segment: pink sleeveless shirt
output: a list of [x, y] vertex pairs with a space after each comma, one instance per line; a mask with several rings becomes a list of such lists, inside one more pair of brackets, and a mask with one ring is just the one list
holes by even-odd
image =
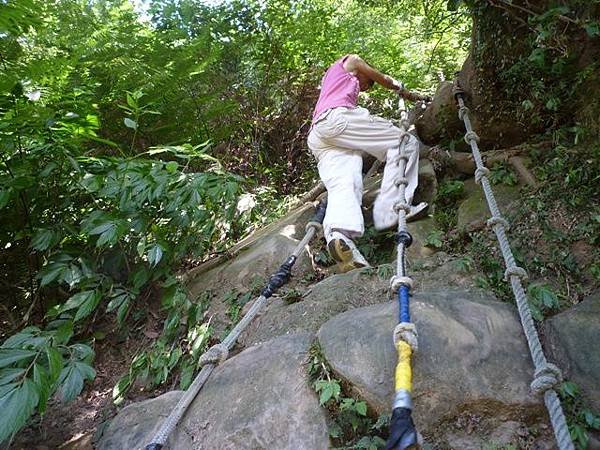
[[326, 72], [322, 80], [320, 95], [313, 113], [313, 123], [317, 120], [320, 115], [331, 108], [342, 107], [354, 108], [357, 104], [358, 95], [360, 90], [358, 79], [352, 74], [344, 70], [343, 65], [348, 56], [346, 56], [335, 62]]

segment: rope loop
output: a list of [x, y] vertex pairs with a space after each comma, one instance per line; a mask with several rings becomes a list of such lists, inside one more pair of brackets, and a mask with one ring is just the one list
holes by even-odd
[[418, 335], [417, 330], [415, 324], [407, 322], [402, 322], [397, 324], [394, 330], [393, 335], [393, 340], [395, 345], [397, 345], [399, 341], [404, 341], [411, 347], [412, 351], [416, 353], [418, 350]]
[[396, 293], [402, 284], [408, 286], [412, 291], [412, 289], [414, 285], [414, 281], [410, 277], [404, 276], [399, 276], [395, 275], [391, 277], [390, 282], [390, 288], [392, 292], [392, 293]]
[[479, 136], [473, 131], [470, 131], [465, 134], [464, 139], [467, 144], [470, 145], [470, 141], [473, 140], [477, 142], [481, 141], [480, 140]]
[[398, 213], [401, 210], [406, 211], [404, 212], [408, 214], [410, 211], [410, 207], [407, 203], [397, 202], [393, 205], [393, 208], [394, 212]]
[[535, 377], [530, 386], [533, 393], [538, 394], [544, 394], [547, 390], [552, 389], [559, 385], [563, 379], [561, 370], [555, 365], [551, 363], [546, 363], [535, 371]]
[[323, 231], [323, 228], [322, 223], [321, 223], [314, 221], [310, 221], [306, 224], [305, 231], [307, 231], [311, 228], [314, 228], [316, 233], [320, 235]]
[[484, 176], [488, 176], [490, 172], [486, 167], [478, 167], [475, 172], [475, 180], [477, 184], [481, 184], [481, 180]]
[[522, 282], [524, 282], [528, 280], [528, 275], [526, 271], [522, 268], [515, 265], [513, 265], [506, 268], [504, 275], [504, 279], [509, 282], [511, 276], [515, 276], [519, 278]]
[[228, 357], [229, 350], [227, 346], [221, 343], [214, 345], [205, 352], [199, 359], [199, 366], [202, 367], [208, 364], [216, 365], [221, 363], [225, 361]]
[[486, 223], [489, 228], [493, 228], [494, 226], [499, 225], [506, 231], [508, 231], [510, 227], [510, 225], [506, 219], [505, 219], [501, 216], [493, 216], [489, 219], [488, 219]]
[[400, 176], [396, 178], [395, 177], [394, 183], [396, 187], [399, 187], [401, 185], [407, 186], [409, 183], [409, 182], [408, 178]]
[[465, 115], [467, 115], [470, 111], [468, 107], [464, 106], [463, 106], [459, 108], [458, 116], [460, 120], [464, 120]]

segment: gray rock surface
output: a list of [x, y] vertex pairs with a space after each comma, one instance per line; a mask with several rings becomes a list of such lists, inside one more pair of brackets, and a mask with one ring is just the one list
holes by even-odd
[[407, 249], [407, 253], [408, 258], [417, 259], [431, 256], [439, 250], [434, 247], [424, 245], [430, 233], [436, 229], [433, 217], [429, 216], [425, 218], [414, 222], [407, 223], [408, 232], [413, 236], [413, 244]]
[[431, 204], [437, 192], [437, 185], [438, 187], [437, 178], [432, 164], [428, 159], [424, 158], [419, 160], [419, 166], [418, 185], [414, 195], [413, 204], [417, 204], [420, 202], [427, 202]]
[[[250, 345], [267, 340], [282, 334], [303, 332], [316, 333], [320, 326], [335, 315], [355, 308], [388, 302], [389, 280], [393, 272], [392, 264], [382, 266], [351, 271], [345, 274], [333, 275], [314, 285], [305, 294], [303, 300], [289, 305], [281, 299], [275, 297], [271, 299], [264, 312], [254, 320], [245, 333], [241, 336], [240, 341], [243, 345]], [[417, 293], [426, 289], [459, 287], [477, 290], [474, 285], [473, 278], [475, 274], [461, 268], [461, 262], [440, 252], [434, 256], [420, 260], [408, 269], [414, 280]]]
[[[225, 292], [230, 289], [246, 290], [254, 277], [268, 278], [285, 260], [293, 250], [305, 233], [306, 224], [314, 214], [314, 207], [310, 204], [306, 204], [289, 213], [283, 218], [257, 231], [236, 246], [235, 257], [207, 271], [203, 271], [203, 265], [191, 270], [186, 276], [188, 290], [193, 298], [209, 288], [216, 294]], [[310, 268], [309, 259], [305, 252], [297, 262], [294, 269], [297, 274]]]
[[[217, 368], [192, 404], [169, 441], [169, 448], [182, 450], [235, 449], [305, 449], [324, 450], [328, 448], [328, 432], [325, 414], [308, 382], [304, 363], [312, 338], [306, 334], [279, 337], [260, 346], [252, 347], [231, 358]], [[129, 406], [118, 414], [104, 433], [98, 446], [99, 450], [141, 449], [159, 425], [158, 420], [167, 414], [179, 397], [180, 392], [171, 392], [154, 399]]]
[[[415, 405], [414, 415], [416, 422], [424, 433], [431, 434], [441, 422], [450, 419], [460, 411], [469, 411], [484, 415], [500, 416], [509, 412], [512, 417], [543, 416], [543, 404], [528, 392], [533, 368], [515, 309], [510, 305], [496, 301], [490, 295], [456, 290], [417, 291], [411, 303], [411, 314], [419, 332], [419, 351], [413, 359], [413, 397]], [[397, 357], [392, 341], [392, 331], [397, 322], [397, 305], [394, 301], [383, 304], [353, 310], [336, 316], [321, 327], [318, 337], [324, 355], [336, 373], [352, 385], [354, 390], [379, 413], [389, 413], [390, 403], [393, 399], [393, 375]]]
[[582, 388], [584, 397], [594, 409], [600, 410], [600, 291], [597, 291], [575, 306], [547, 320], [544, 325], [546, 348], [549, 354], [549, 359], [557, 362], [563, 371], [565, 376], [575, 382]]
[[[460, 204], [458, 211], [457, 226], [459, 230], [470, 231], [484, 227], [487, 220], [490, 216], [484, 193], [480, 186], [475, 183], [474, 179], [470, 179], [464, 182], [465, 198]], [[491, 186], [498, 206], [505, 217], [507, 216], [507, 209], [513, 201], [518, 200], [520, 196], [518, 186], [510, 186], [501, 184]]]
[[158, 397], [129, 405], [121, 410], [118, 414], [103, 431], [100, 439], [96, 446], [97, 450], [135, 450], [144, 448], [152, 438], [181, 397], [183, 391], [170, 391]]
[[[254, 282], [258, 283], [261, 288], [265, 285], [269, 278], [292, 252], [305, 233], [305, 226], [314, 214], [314, 207], [310, 204], [302, 206], [288, 214], [283, 218], [256, 232], [235, 247], [239, 249], [233, 259], [227, 260], [213, 268], [205, 271], [202, 265], [186, 274], [186, 283], [191, 299], [198, 299], [205, 291], [209, 291], [212, 296], [208, 313], [212, 318], [212, 324], [218, 335], [231, 323], [227, 313], [229, 305], [225, 299], [227, 293], [233, 290], [239, 293], [244, 293], [250, 290]], [[297, 280], [301, 280], [303, 275], [312, 269], [309, 256], [304, 251], [298, 259], [293, 269], [294, 276], [288, 285], [293, 287]]]

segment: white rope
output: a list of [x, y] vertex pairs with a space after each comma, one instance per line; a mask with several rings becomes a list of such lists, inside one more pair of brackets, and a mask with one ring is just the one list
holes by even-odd
[[492, 218], [488, 222], [496, 235], [506, 268], [505, 277], [511, 284], [524, 333], [526, 338], [535, 368], [535, 378], [530, 386], [534, 393], [544, 393], [544, 401], [549, 414], [558, 446], [560, 450], [574, 450], [565, 417], [558, 397], [554, 389], [563, 380], [559, 368], [547, 362], [534, 323], [522, 283], [528, 278], [525, 270], [517, 266], [506, 234], [509, 225], [501, 215], [488, 179], [489, 171], [484, 165], [477, 143], [480, 139], [473, 131], [467, 108], [460, 93], [457, 97], [459, 108], [459, 116], [464, 122], [466, 131], [465, 140], [471, 147], [474, 160], [477, 168], [475, 172], [476, 181], [482, 186]]
[[[153, 438], [148, 448], [160, 448], [165, 445], [169, 435], [172, 433], [192, 402], [208, 379], [217, 364], [224, 362], [227, 358], [231, 349], [235, 344], [242, 333], [263, 308], [267, 301], [266, 297], [261, 295], [254, 302], [252, 306], [221, 343], [212, 347], [199, 358], [199, 365], [203, 368], [186, 391]], [[323, 231], [320, 223], [311, 221], [307, 224], [305, 235], [292, 252], [291, 257], [298, 258], [315, 235]], [[364, 178], [372, 176], [380, 165], [376, 162]]]

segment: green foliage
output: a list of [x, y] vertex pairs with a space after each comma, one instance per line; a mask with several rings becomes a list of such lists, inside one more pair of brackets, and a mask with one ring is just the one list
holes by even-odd
[[592, 430], [596, 431], [600, 431], [600, 414], [594, 412], [586, 407], [586, 403], [577, 385], [570, 381], [564, 381], [560, 388], [559, 393], [565, 413], [571, 436], [577, 450], [584, 450], [588, 448], [588, 443], [589, 439], [588, 432]]
[[85, 380], [92, 380], [95, 376], [95, 372], [91, 365], [94, 353], [90, 346], [81, 343], [68, 344], [73, 332], [73, 323], [64, 319], [49, 323], [48, 330], [42, 330], [36, 327], [28, 327], [6, 340], [0, 348], [0, 405], [3, 411], [11, 411], [0, 416], [0, 442], [7, 440], [22, 426], [33, 412], [37, 410], [40, 414], [44, 413], [50, 396], [56, 391], [63, 401], [70, 401], [78, 395], [83, 388]]
[[390, 416], [382, 416], [375, 420], [370, 417], [367, 404], [363, 400], [348, 396], [341, 382], [333, 376], [331, 369], [326, 362], [319, 346], [315, 344], [311, 348], [309, 352], [308, 371], [315, 391], [319, 396], [320, 405], [327, 409], [331, 418], [329, 433], [335, 448], [354, 449], [380, 449], [384, 447]]
[[441, 228], [440, 232], [448, 231], [456, 225], [457, 217], [457, 210], [458, 203], [462, 198], [464, 194], [464, 183], [459, 180], [448, 180], [440, 184], [433, 202], [435, 206], [433, 216], [435, 223]]
[[542, 321], [547, 314], [557, 310], [560, 306], [559, 300], [556, 294], [548, 285], [542, 284], [530, 284], [527, 290], [529, 304], [533, 318], [538, 321]]
[[503, 184], [513, 186], [517, 184], [517, 178], [512, 169], [507, 163], [503, 162], [498, 162], [493, 165], [490, 169], [490, 173], [488, 177], [492, 184]]
[[424, 245], [436, 248], [441, 248], [443, 245], [444, 232], [443, 232], [439, 230], [432, 230], [428, 235], [424, 241]]
[[[358, 51], [374, 65], [406, 82], [409, 87], [432, 91], [440, 73], [448, 77], [460, 66], [469, 42], [470, 21], [464, 7], [446, 9], [446, 1], [381, 3], [312, 1], [235, 1], [209, 6], [193, 0], [145, 2], [150, 21], [140, 17], [128, 0], [82, 2], [74, 0], [10, 0], [0, 3], [0, 259], [11, 260], [17, 254], [10, 286], [1, 306], [22, 316], [1, 332], [11, 344], [0, 373], [3, 406], [14, 412], [1, 423], [0, 441], [20, 428], [37, 407], [40, 414], [53, 393], [69, 400], [92, 378], [90, 332], [100, 322], [113, 322], [123, 336], [135, 332], [154, 297], [161, 296], [162, 333], [156, 342], [135, 357], [129, 370], [115, 387], [114, 398], [120, 402], [136, 379], [156, 387], [180, 370], [183, 387], [191, 381], [197, 356], [211, 339], [210, 323], [205, 316], [205, 304], [190, 301], [173, 275], [187, 258], [201, 260], [224, 249], [233, 241], [284, 213], [294, 197], [281, 201], [283, 195], [301, 191], [315, 179], [313, 162], [304, 150], [304, 138], [322, 70], [343, 54]], [[228, 314], [235, 323], [250, 293], [231, 296]], [[34, 324], [44, 345], [10, 341]], [[383, 96], [375, 91], [364, 100], [379, 112], [386, 108]], [[375, 256], [389, 260], [373, 234], [365, 241]], [[390, 30], [394, 38], [371, 32], [373, 28]]]

